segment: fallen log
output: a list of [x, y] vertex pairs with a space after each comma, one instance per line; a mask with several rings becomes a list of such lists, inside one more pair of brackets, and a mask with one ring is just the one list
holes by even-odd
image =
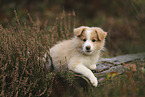
[[100, 62], [108, 62], [114, 64], [119, 64], [128, 62], [133, 61], [139, 59], [140, 59], [140, 60], [145, 58], [145, 53], [139, 53], [135, 54], [131, 54], [123, 55], [115, 57], [109, 58], [102, 58], [101, 57]]
[[128, 68], [123, 64], [129, 63], [127, 62], [132, 62], [136, 60], [140, 60], [141, 61], [145, 59], [145, 53], [139, 53], [135, 54], [131, 54], [123, 55], [115, 57], [109, 58], [101, 58], [98, 64], [97, 65], [96, 73], [93, 74], [98, 78], [99, 78], [98, 81], [101, 82], [105, 80], [105, 78], [103, 77], [108, 76], [106, 75], [112, 72], [116, 72], [117, 74], [121, 74], [128, 70]]

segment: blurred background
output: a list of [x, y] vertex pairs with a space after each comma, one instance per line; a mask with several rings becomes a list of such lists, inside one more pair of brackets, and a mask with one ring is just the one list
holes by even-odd
[[72, 13], [75, 18], [74, 20], [75, 24], [75, 28], [76, 27], [83, 25], [90, 26], [98, 26], [104, 29], [108, 34], [106, 41], [106, 48], [107, 48], [106, 52], [105, 57], [110, 56], [114, 56], [124, 54], [133, 53], [144, 52], [145, 50], [145, 0], [0, 0], [0, 23], [3, 27], [7, 27], [8, 24], [14, 25], [16, 22], [16, 17], [14, 13], [14, 10], [16, 10], [19, 17], [21, 23], [29, 22], [28, 16], [28, 12], [30, 14], [35, 24], [42, 26], [47, 23], [47, 25], [51, 27], [55, 22], [57, 17], [65, 11], [65, 13]]

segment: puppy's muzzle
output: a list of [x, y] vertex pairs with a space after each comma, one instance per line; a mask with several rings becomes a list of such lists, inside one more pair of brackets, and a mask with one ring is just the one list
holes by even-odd
[[91, 50], [91, 46], [86, 46], [85, 50], [86, 48], [86, 52], [90, 52], [88, 53], [93, 52]]
[[89, 51], [90, 51], [91, 46], [90, 48], [90, 46], [86, 46], [86, 50]]

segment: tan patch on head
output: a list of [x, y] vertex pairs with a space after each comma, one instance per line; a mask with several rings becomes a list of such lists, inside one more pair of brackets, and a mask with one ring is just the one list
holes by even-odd
[[74, 29], [74, 35], [77, 36], [79, 36], [89, 27], [83, 26], [79, 27]]
[[93, 28], [96, 33], [98, 40], [101, 41], [105, 39], [107, 35], [107, 32], [104, 31], [100, 28], [96, 27], [92, 27], [92, 30]]
[[86, 30], [84, 30], [80, 35], [76, 36], [75, 47], [81, 51], [82, 51], [84, 42], [87, 40]]
[[87, 40], [87, 36], [84, 30], [81, 35], [80, 35], [77, 37], [83, 41]]
[[97, 33], [94, 31], [90, 33], [91, 35], [90, 40], [93, 42], [98, 42], [99, 41]]

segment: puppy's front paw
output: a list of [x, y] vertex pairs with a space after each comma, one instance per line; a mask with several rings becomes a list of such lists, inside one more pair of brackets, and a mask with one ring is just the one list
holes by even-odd
[[94, 65], [91, 65], [88, 67], [92, 70], [96, 70], [96, 64], [92, 64]]
[[91, 80], [92, 85], [95, 87], [97, 87], [98, 83], [96, 76], [95, 78], [94, 76]]

